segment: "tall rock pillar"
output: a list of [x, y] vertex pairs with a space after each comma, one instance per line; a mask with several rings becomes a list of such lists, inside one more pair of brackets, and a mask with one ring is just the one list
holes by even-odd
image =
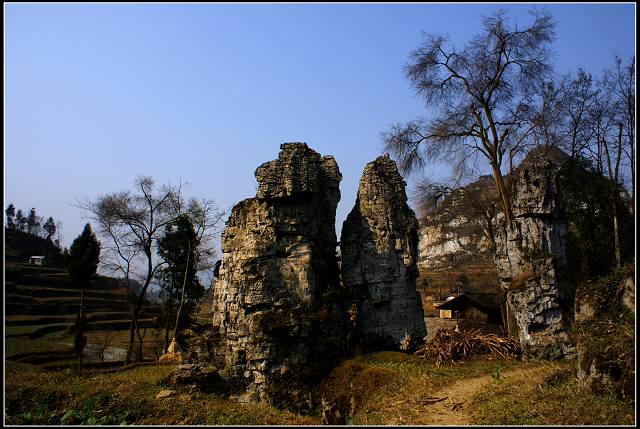
[[244, 200], [234, 207], [222, 235], [222, 260], [219, 279], [214, 288], [214, 328], [219, 330], [228, 378], [239, 392], [239, 401], [276, 403], [284, 402], [302, 409], [308, 405], [308, 385], [329, 369], [332, 359], [342, 352], [344, 346], [342, 334], [346, 336], [346, 314], [339, 302], [331, 300], [339, 286], [339, 273], [336, 255], [335, 212], [340, 197], [339, 184], [342, 177], [333, 156], [323, 157], [303, 143], [286, 143], [280, 146], [279, 158], [258, 167], [255, 173], [258, 184], [256, 197]]
[[404, 182], [399, 173], [395, 162], [387, 157], [379, 157], [366, 165], [360, 181], [356, 203], [343, 225], [341, 237], [342, 273], [345, 288], [351, 292], [358, 302], [357, 334], [367, 348], [412, 350], [421, 343], [426, 335], [426, 329], [420, 296], [416, 289], [417, 267], [418, 223], [414, 212], [408, 207]]
[[511, 225], [507, 224], [501, 214], [498, 219], [495, 259], [501, 286], [506, 291], [509, 308], [517, 322], [520, 341], [526, 358], [538, 358], [555, 359], [573, 353], [575, 349], [570, 342], [567, 332], [567, 314], [568, 306], [564, 303], [562, 274], [567, 268], [565, 249], [568, 222], [563, 215], [559, 186], [560, 168], [544, 155], [538, 155], [526, 166], [520, 169], [514, 179], [512, 190], [512, 200], [514, 219]]

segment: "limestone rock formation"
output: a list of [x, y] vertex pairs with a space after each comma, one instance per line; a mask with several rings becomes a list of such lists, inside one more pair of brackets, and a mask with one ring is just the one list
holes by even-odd
[[607, 392], [621, 398], [633, 398], [635, 387], [635, 344], [634, 339], [635, 323], [635, 305], [630, 306], [630, 292], [633, 287], [634, 267], [631, 263], [615, 270], [609, 275], [581, 283], [576, 290], [574, 328], [577, 352], [577, 371], [578, 385], [585, 390], [593, 392]]
[[418, 266], [422, 270], [432, 271], [432, 270], [457, 268], [463, 266], [493, 264], [492, 242], [488, 238], [492, 232], [487, 223], [495, 217], [496, 210], [494, 178], [490, 176], [480, 176], [479, 179], [446, 195], [438, 205], [434, 207], [420, 219]]
[[214, 329], [218, 329], [222, 339], [220, 355], [224, 356], [225, 368], [229, 380], [238, 393], [240, 401], [277, 403], [282, 401], [301, 408], [305, 407], [307, 384], [330, 366], [332, 359], [341, 353], [348, 334], [346, 312], [335, 298], [340, 293], [339, 276], [336, 254], [335, 214], [340, 195], [339, 186], [342, 176], [333, 157], [320, 155], [303, 143], [286, 143], [281, 145], [278, 159], [260, 165], [255, 173], [258, 183], [256, 197], [244, 200], [233, 208], [222, 236], [222, 261], [219, 280], [214, 284]]
[[406, 202], [405, 184], [398, 171], [396, 163], [387, 157], [379, 157], [366, 165], [360, 181], [356, 204], [343, 224], [341, 240], [342, 264], [342, 273], [344, 285], [358, 300], [357, 333], [366, 347], [412, 350], [427, 336], [420, 296], [415, 287], [417, 272], [418, 221]]
[[526, 358], [559, 358], [573, 353], [574, 349], [567, 334], [567, 315], [565, 310], [563, 285], [560, 273], [567, 268], [565, 249], [567, 229], [567, 221], [563, 216], [558, 180], [560, 175], [560, 168], [546, 156], [539, 154], [518, 171], [512, 190], [512, 198], [514, 221], [509, 226], [499, 214], [496, 242], [495, 260], [502, 288], [508, 291], [507, 297], [510, 308], [518, 324], [520, 341]]

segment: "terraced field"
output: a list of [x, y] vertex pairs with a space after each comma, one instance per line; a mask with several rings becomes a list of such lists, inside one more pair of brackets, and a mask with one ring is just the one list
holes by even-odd
[[[65, 270], [49, 267], [40, 267], [14, 262], [5, 262], [5, 359], [51, 368], [62, 368], [73, 364], [76, 360], [71, 350], [73, 342], [71, 329], [79, 309], [80, 291], [74, 288]], [[107, 353], [111, 360], [118, 360], [126, 350], [129, 337], [130, 317], [126, 288], [113, 278], [96, 276], [85, 291], [85, 308], [87, 312], [87, 336], [86, 359], [90, 364], [97, 348], [109, 347], [111, 353]], [[156, 320], [160, 313], [158, 305], [150, 303], [143, 308], [141, 322], [145, 357], [151, 359], [161, 352], [161, 333]]]

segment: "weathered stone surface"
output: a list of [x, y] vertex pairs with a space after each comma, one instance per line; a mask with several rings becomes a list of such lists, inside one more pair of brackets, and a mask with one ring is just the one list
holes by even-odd
[[175, 392], [174, 390], [170, 390], [166, 389], [161, 391], [156, 395], [156, 399], [160, 399], [168, 397], [174, 394]]
[[607, 276], [601, 277], [594, 281], [589, 280], [579, 285], [576, 292], [574, 325], [577, 353], [577, 371], [578, 385], [585, 390], [596, 393], [606, 392], [615, 396], [625, 398], [635, 397], [635, 352], [634, 334], [635, 308], [629, 308], [629, 294], [633, 284], [634, 266], [628, 265], [617, 269]]
[[177, 384], [196, 384], [205, 382], [209, 378], [218, 378], [218, 368], [213, 365], [200, 363], [182, 363], [177, 366], [173, 376], [173, 382]]
[[427, 336], [420, 296], [415, 288], [418, 235], [418, 224], [415, 215], [406, 202], [405, 184], [398, 171], [395, 162], [387, 157], [379, 157], [374, 161], [367, 164], [360, 181], [356, 204], [343, 224], [341, 242], [343, 282], [358, 300], [358, 312], [357, 333], [367, 347], [413, 350]]
[[519, 327], [519, 337], [526, 358], [559, 358], [574, 353], [575, 349], [570, 342], [567, 332], [567, 317], [563, 304], [563, 287], [559, 272], [566, 269], [566, 258], [565, 249], [567, 229], [567, 221], [563, 218], [558, 183], [560, 168], [544, 155], [538, 155], [518, 172], [512, 190], [512, 200], [514, 219], [509, 226], [499, 214], [496, 241], [495, 260], [502, 288], [508, 291], [507, 299]]
[[462, 266], [466, 267], [478, 264], [483, 265], [487, 262], [493, 263], [492, 241], [487, 236], [492, 232], [487, 223], [487, 219], [492, 219], [496, 212], [495, 193], [495, 182], [492, 176], [481, 176], [478, 180], [455, 190], [445, 196], [441, 202], [435, 206], [420, 219], [418, 266], [422, 270], [428, 271], [442, 269], [449, 269]]
[[189, 346], [188, 352], [181, 351], [181, 358], [173, 374], [172, 381], [175, 384], [189, 384], [196, 385], [203, 390], [218, 390], [222, 388], [222, 381], [219, 372], [223, 365], [223, 356], [217, 355], [217, 349], [221, 349], [222, 339], [217, 332], [208, 332], [195, 338]]
[[214, 284], [214, 328], [218, 329], [222, 339], [220, 353], [225, 362], [224, 372], [237, 392], [239, 401], [286, 402], [304, 409], [307, 394], [305, 385], [329, 366], [333, 357], [341, 352], [348, 333], [345, 310], [332, 297], [339, 292], [339, 275], [336, 256], [335, 211], [340, 198], [339, 183], [342, 177], [333, 156], [323, 157], [303, 143], [286, 143], [281, 145], [278, 159], [259, 166], [255, 173], [258, 183], [256, 197], [244, 200], [233, 208], [222, 236], [222, 261], [219, 280]]
[[636, 310], [635, 295], [635, 283], [633, 277], [628, 277], [624, 283], [624, 288], [622, 300], [622, 304], [627, 308], [633, 313], [635, 314]]

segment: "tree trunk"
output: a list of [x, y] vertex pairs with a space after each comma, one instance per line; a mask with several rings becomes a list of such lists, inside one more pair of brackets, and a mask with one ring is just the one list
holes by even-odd
[[191, 251], [191, 244], [192, 243], [188, 242], [188, 250], [187, 257], [184, 274], [182, 288], [180, 304], [177, 311], [175, 326], [174, 331], [174, 340], [177, 341], [179, 322], [184, 301], [186, 288], [188, 270]]
[[79, 331], [78, 335], [80, 339], [81, 343], [80, 349], [78, 355], [78, 372], [81, 373], [82, 371], [82, 361], [84, 345], [84, 313], [83, 309], [84, 307], [84, 287], [81, 287], [81, 298], [80, 305], [78, 326], [77, 328]]
[[614, 234], [616, 266], [619, 267], [622, 265], [621, 258], [621, 249], [619, 227], [619, 219], [617, 205], [615, 198], [615, 190], [613, 193], [613, 199], [612, 203], [613, 207]]
[[619, 228], [620, 227], [618, 206], [617, 203], [617, 191], [619, 169], [619, 165], [621, 157], [622, 139], [622, 123], [619, 127], [618, 139], [617, 156], [614, 170], [612, 167], [610, 154], [606, 142], [604, 142], [605, 154], [607, 159], [609, 172], [609, 178], [611, 182], [611, 199], [613, 219], [614, 229], [614, 242], [615, 250], [616, 266], [620, 267], [622, 263], [621, 258], [621, 248]]
[[132, 361], [133, 354], [133, 350], [135, 335], [135, 323], [133, 313], [132, 311], [131, 325], [130, 326], [129, 341], [126, 358], [125, 359], [125, 365], [131, 363]]
[[513, 216], [511, 206], [510, 199], [500, 170], [494, 162], [492, 162], [492, 169], [497, 188], [498, 196], [500, 200], [503, 210], [505, 214], [506, 220], [509, 225], [511, 224]]
[[165, 323], [165, 333], [164, 340], [163, 353], [166, 353], [169, 345], [169, 339], [170, 323], [171, 315], [170, 308], [171, 307], [167, 306], [167, 313]]

